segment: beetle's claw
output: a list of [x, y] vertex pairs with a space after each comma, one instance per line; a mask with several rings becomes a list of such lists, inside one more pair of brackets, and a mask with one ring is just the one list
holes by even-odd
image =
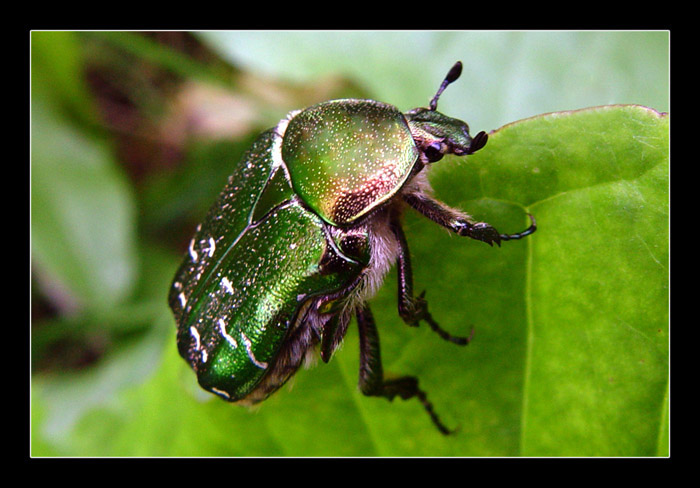
[[424, 291], [410, 301], [410, 309], [404, 318], [408, 325], [415, 327], [419, 326], [420, 321], [429, 319], [430, 315], [428, 312], [428, 304], [424, 297], [425, 297], [426, 291]]
[[464, 231], [460, 232], [460, 235], [466, 235], [474, 239], [482, 241], [492, 246], [495, 242], [499, 247], [502, 237], [497, 230], [487, 223], [480, 222], [472, 225], [464, 229]]
[[531, 225], [525, 230], [519, 233], [509, 235], [507, 234], [501, 234], [499, 239], [506, 240], [517, 240], [532, 234], [537, 230], [537, 222], [532, 214], [527, 214], [531, 221]]

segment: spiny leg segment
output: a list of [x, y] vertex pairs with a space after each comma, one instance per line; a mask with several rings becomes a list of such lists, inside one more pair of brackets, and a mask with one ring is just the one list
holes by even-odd
[[428, 310], [428, 305], [425, 299], [425, 290], [418, 297], [414, 297], [412, 271], [409, 248], [403, 230], [396, 216], [392, 220], [391, 228], [399, 244], [398, 265], [398, 304], [399, 314], [407, 325], [417, 327], [420, 321], [425, 321], [430, 327], [435, 332], [443, 339], [459, 345], [467, 345], [471, 340], [473, 333], [473, 328], [469, 337], [454, 336], [442, 329], [432, 317]]

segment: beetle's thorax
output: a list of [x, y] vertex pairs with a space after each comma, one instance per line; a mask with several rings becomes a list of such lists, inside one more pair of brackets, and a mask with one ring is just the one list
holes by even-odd
[[419, 153], [404, 115], [393, 106], [370, 100], [347, 99], [325, 102], [299, 112], [293, 112], [275, 129], [282, 139], [279, 157], [289, 170], [295, 193], [319, 216], [332, 225], [348, 225], [360, 219], [393, 197], [411, 174]]

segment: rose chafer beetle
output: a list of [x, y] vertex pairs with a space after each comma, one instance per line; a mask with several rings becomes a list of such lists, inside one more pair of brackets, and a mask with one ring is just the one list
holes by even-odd
[[169, 303], [178, 325], [177, 340], [179, 352], [195, 371], [201, 387], [229, 401], [247, 405], [262, 401], [282, 386], [320, 345], [320, 358], [326, 363], [341, 343], [354, 314], [359, 328], [360, 354], [359, 389], [367, 396], [418, 398], [441, 433], [450, 433], [440, 420], [414, 376], [384, 379], [380, 355], [378, 331], [367, 303], [394, 262], [398, 264], [398, 313], [406, 324], [417, 327], [422, 320], [443, 339], [465, 346], [470, 338], [453, 336], [441, 328], [430, 315], [424, 293], [414, 297], [409, 249], [399, 218], [408, 206], [456, 234], [492, 244], [524, 237], [536, 231], [535, 219], [527, 230], [513, 235], [500, 234], [496, 229], [434, 199], [426, 176], [429, 166], [447, 154], [468, 155], [484, 147], [488, 135], [482, 131], [472, 138], [466, 123], [437, 112], [437, 102], [444, 89], [461, 75], [462, 63], [455, 63], [427, 108], [416, 108], [404, 114], [391, 105], [375, 101], [355, 99], [333, 100], [291, 113], [274, 127], [259, 136], [234, 170], [220, 196], [193, 237], [169, 292]]

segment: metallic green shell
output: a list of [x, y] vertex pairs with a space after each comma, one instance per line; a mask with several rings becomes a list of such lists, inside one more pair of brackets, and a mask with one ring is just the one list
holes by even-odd
[[408, 178], [419, 154], [404, 116], [393, 106], [376, 101], [347, 99], [325, 102], [303, 110], [291, 118], [284, 134], [282, 149], [282, 157], [289, 169], [295, 192], [325, 221], [334, 225], [343, 225], [353, 222], [393, 196]]
[[[343, 288], [360, 272], [362, 265], [341, 255], [334, 243], [330, 243], [322, 220], [297, 202], [284, 174], [284, 168], [275, 164], [272, 155], [278, 135], [270, 130], [260, 136], [235, 170], [224, 190], [192, 240], [184, 261], [176, 275], [169, 296], [169, 302], [178, 323], [178, 350], [196, 372], [201, 386], [231, 401], [240, 400], [251, 394], [267, 374], [275, 370], [279, 352], [293, 327], [298, 325], [298, 314], [304, 303], [311, 297], [323, 295]], [[279, 387], [287, 376], [272, 386]]]

